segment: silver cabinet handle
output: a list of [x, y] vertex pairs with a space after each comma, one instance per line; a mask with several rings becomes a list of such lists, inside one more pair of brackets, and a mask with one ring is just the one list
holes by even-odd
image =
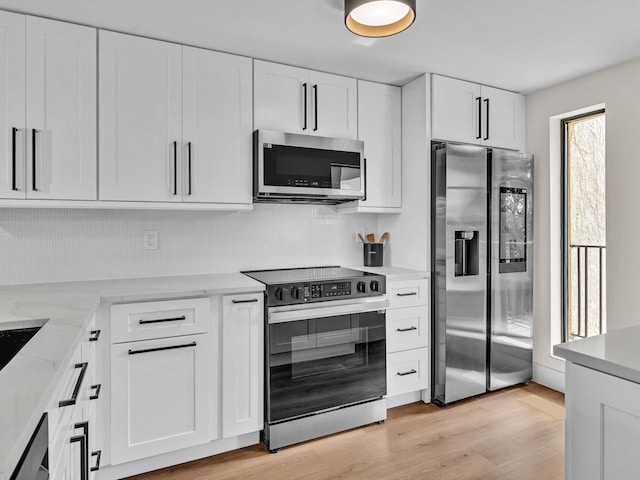
[[399, 332], [405, 332], [417, 330], [417, 327], [413, 326], [406, 328], [397, 328], [396, 331]]
[[190, 342], [192, 343], [179, 345], [153, 348], [148, 349], [134, 350], [128, 350], [128, 354], [130, 355], [146, 353], [154, 352], [159, 351], [177, 349], [182, 348], [195, 347], [197, 342]]
[[396, 375], [401, 376], [403, 376], [415, 374], [417, 373], [417, 370], [413, 369], [410, 370], [405, 372], [397, 372]]
[[169, 322], [178, 321], [182, 321], [186, 320], [186, 316], [182, 315], [184, 316], [159, 319], [149, 320], [139, 320], [139, 325], [158, 323]]
[[410, 292], [406, 293], [397, 293], [396, 295], [400, 297], [411, 296], [416, 296], [417, 294], [417, 292]]

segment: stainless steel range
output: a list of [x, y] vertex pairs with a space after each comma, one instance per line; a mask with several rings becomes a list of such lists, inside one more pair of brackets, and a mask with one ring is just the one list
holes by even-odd
[[266, 285], [265, 300], [265, 381], [265, 417], [264, 440], [270, 451], [274, 452], [285, 446], [374, 422], [383, 422], [386, 418], [386, 366], [385, 311], [389, 303], [384, 297], [386, 286], [385, 276], [336, 266], [322, 267], [242, 272]]

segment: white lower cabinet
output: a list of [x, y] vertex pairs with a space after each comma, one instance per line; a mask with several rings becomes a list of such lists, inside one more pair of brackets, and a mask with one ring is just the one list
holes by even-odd
[[261, 430], [263, 426], [263, 390], [264, 334], [263, 299], [261, 293], [246, 295], [229, 295], [222, 298], [222, 433], [225, 438]]
[[639, 478], [640, 460], [638, 453], [640, 434], [640, 384], [575, 364], [567, 361], [565, 366], [566, 390], [565, 402], [566, 410], [566, 480], [634, 480]]
[[101, 334], [95, 330], [95, 323], [91, 322], [87, 330], [87, 337], [77, 348], [66, 370], [48, 409], [49, 447], [49, 467], [51, 480], [64, 480], [93, 479], [99, 469], [101, 456], [100, 435], [97, 417], [100, 394], [99, 373], [96, 367], [96, 345]]
[[[387, 393], [389, 406], [395, 406], [417, 400], [421, 398], [425, 402], [429, 402], [430, 367], [429, 356], [429, 317], [427, 297], [428, 289], [428, 283], [426, 279], [407, 280], [393, 280], [388, 278], [386, 287], [389, 304], [386, 317], [387, 365]], [[402, 398], [406, 394], [413, 394], [419, 398], [410, 397]]]
[[103, 354], [108, 357], [110, 413], [105, 420], [110, 426], [108, 448], [99, 479], [120, 478], [192, 460], [259, 442], [258, 432], [263, 428], [264, 341], [263, 292], [206, 297], [162, 300], [105, 306], [104, 317], [109, 329], [110, 348]]
[[210, 388], [209, 384], [210, 346], [209, 333], [203, 334], [114, 344], [111, 348], [111, 463], [117, 464], [164, 453], [209, 442]]

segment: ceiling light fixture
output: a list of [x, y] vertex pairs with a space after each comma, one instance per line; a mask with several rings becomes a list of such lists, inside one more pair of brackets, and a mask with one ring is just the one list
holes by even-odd
[[358, 35], [368, 37], [383, 37], [396, 34], [406, 29], [414, 22], [416, 15], [416, 0], [345, 0], [345, 25], [352, 32]]

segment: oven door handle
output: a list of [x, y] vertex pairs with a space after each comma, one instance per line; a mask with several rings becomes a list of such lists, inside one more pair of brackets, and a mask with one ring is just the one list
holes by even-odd
[[383, 311], [387, 309], [389, 305], [388, 300], [379, 298], [369, 298], [362, 301], [336, 305], [336, 304], [320, 306], [318, 303], [291, 307], [279, 307], [268, 309], [268, 323], [272, 324], [302, 320], [351, 314], [364, 313], [374, 311]]

